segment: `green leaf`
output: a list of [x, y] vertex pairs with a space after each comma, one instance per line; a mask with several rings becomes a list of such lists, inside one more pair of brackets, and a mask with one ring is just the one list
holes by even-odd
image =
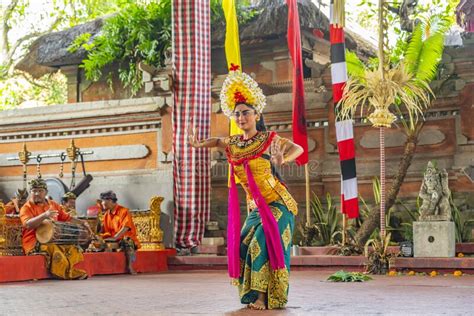
[[364, 64], [353, 51], [346, 50], [346, 56], [345, 54], [346, 59], [347, 71], [350, 77], [359, 78], [360, 81], [365, 80], [366, 71], [366, 67]]
[[342, 270], [340, 270], [331, 275], [327, 278], [328, 281], [335, 282], [362, 282], [372, 280], [372, 278], [367, 275], [363, 274], [359, 272], [346, 272]]
[[418, 24], [415, 28], [413, 32], [409, 41], [405, 56], [403, 61], [406, 69], [409, 74], [415, 75], [417, 70], [421, 51], [423, 47], [422, 37], [423, 35], [422, 25]]
[[423, 47], [420, 52], [418, 66], [416, 74], [416, 79], [426, 82], [429, 82], [435, 78], [437, 71], [438, 65], [441, 59], [444, 47], [444, 34], [437, 33], [431, 36], [423, 43]]

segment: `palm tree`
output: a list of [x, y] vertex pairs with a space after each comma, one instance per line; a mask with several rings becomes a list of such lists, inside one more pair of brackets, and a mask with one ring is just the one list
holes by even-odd
[[[378, 68], [374, 69], [365, 65], [352, 53], [347, 53], [347, 62], [350, 79], [345, 86], [340, 115], [344, 117], [352, 117], [359, 108], [362, 116], [369, 112], [368, 118], [374, 127], [378, 127], [380, 132], [381, 190], [380, 212], [373, 212], [358, 231], [356, 238], [359, 245], [363, 245], [380, 221], [381, 240], [385, 240], [385, 207], [390, 208], [394, 202], [405, 176], [416, 148], [417, 139], [423, 125], [423, 115], [431, 105], [431, 99], [434, 95], [429, 86], [430, 81], [436, 76], [437, 70], [443, 51], [444, 34], [448, 26], [447, 21], [435, 16], [416, 26], [408, 45], [404, 58], [397, 64], [391, 65], [388, 56], [388, 48], [386, 32], [388, 24], [386, 20], [387, 7], [383, 0], [379, 0], [379, 33]], [[403, 125], [407, 137], [404, 154], [400, 162], [398, 173], [389, 192], [388, 202], [385, 206], [385, 165], [384, 134], [385, 127], [390, 127], [397, 117]]]

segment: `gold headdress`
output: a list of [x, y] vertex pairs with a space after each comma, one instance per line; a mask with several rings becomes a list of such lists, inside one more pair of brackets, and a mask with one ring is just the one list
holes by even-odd
[[258, 86], [257, 82], [251, 78], [248, 74], [244, 73], [240, 70], [238, 65], [231, 64], [230, 71], [223, 84], [220, 94], [220, 101], [222, 110], [226, 116], [230, 117], [234, 110], [236, 104], [244, 103], [250, 105], [256, 109], [257, 113], [262, 113], [266, 103], [265, 97], [262, 91]]

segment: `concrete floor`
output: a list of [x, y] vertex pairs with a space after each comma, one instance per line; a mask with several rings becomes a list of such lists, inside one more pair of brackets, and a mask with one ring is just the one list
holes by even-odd
[[324, 281], [330, 273], [318, 271], [293, 271], [290, 280], [289, 304], [285, 310], [265, 311], [250, 311], [239, 303], [236, 289], [230, 285], [225, 271], [174, 271], [170, 273], [108, 276], [98, 276], [82, 281], [67, 281], [49, 280], [30, 282], [9, 283], [0, 285], [0, 315], [136, 315], [326, 315], [360, 315], [388, 314], [399, 315], [432, 315], [436, 314], [453, 315], [474, 315], [474, 276], [464, 276], [457, 278], [450, 276], [431, 277], [427, 276], [403, 276], [397, 277], [379, 276], [368, 282], [362, 283], [332, 283]]

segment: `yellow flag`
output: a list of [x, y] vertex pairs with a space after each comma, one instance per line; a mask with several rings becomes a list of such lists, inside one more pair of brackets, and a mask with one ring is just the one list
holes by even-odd
[[[239, 31], [235, 4], [235, 0], [222, 0], [222, 6], [226, 21], [225, 51], [228, 68], [229, 69], [232, 64], [240, 66], [240, 70], [242, 67], [240, 53]], [[234, 120], [231, 120], [230, 127], [230, 135], [234, 135], [242, 133], [241, 129], [237, 126]]]

